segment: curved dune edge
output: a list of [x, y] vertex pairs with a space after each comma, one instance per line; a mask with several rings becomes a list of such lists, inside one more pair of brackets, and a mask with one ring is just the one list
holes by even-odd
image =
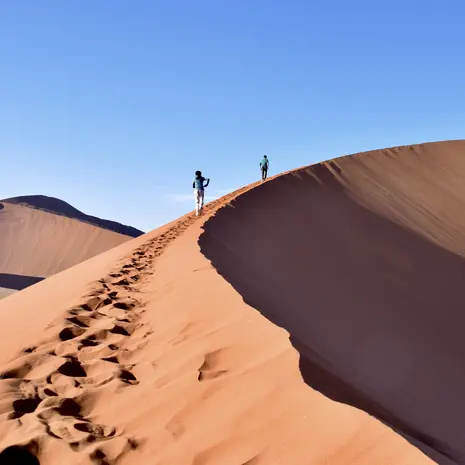
[[[298, 369], [298, 355], [289, 342], [288, 333], [272, 324], [245, 303], [230, 285], [221, 278], [201, 253], [197, 244], [205, 220], [188, 215], [177, 221], [78, 265], [0, 302], [0, 371], [0, 448], [18, 444], [28, 446], [44, 465], [71, 463], [186, 465], [341, 464], [428, 464], [433, 462], [390, 429], [361, 411], [329, 400], [304, 384]], [[244, 190], [207, 206], [209, 213], [225, 205]]]
[[465, 272], [465, 141], [447, 141], [373, 151], [340, 158], [295, 170], [237, 198], [230, 209], [222, 209], [206, 226], [200, 241], [202, 251], [216, 269], [248, 303], [270, 320], [289, 331], [294, 346], [299, 350], [301, 371], [307, 383], [330, 398], [359, 408], [388, 423], [440, 464], [465, 463], [465, 448], [462, 436], [464, 374], [462, 367], [465, 350], [463, 342], [463, 311]]

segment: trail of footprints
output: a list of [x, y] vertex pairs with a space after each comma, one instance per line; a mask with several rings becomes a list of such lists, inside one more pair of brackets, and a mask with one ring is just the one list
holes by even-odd
[[[38, 347], [30, 347], [1, 374], [2, 381], [10, 384], [14, 398], [7, 418], [22, 425], [36, 420], [52, 438], [67, 442], [72, 450], [78, 451], [88, 448], [90, 456], [96, 463], [109, 464], [137, 446], [137, 441], [124, 435], [114, 427], [92, 423], [91, 417], [93, 396], [98, 396], [98, 389], [113, 381], [129, 387], [140, 383], [132, 372], [131, 355], [137, 348], [137, 344], [150, 330], [137, 323], [144, 306], [131, 296], [137, 292], [133, 285], [144, 277], [152, 263], [154, 256], [145, 252], [123, 266], [120, 271], [100, 281], [101, 286], [82, 304], [67, 311], [64, 322], [57, 326], [56, 340]], [[116, 443], [107, 451], [98, 444], [110, 440]], [[131, 345], [131, 349], [126, 348], [126, 342], [135, 334]]]
[[[145, 308], [135, 296], [139, 293], [137, 286], [153, 273], [153, 261], [163, 253], [167, 245], [186, 230], [197, 219], [192, 213], [165, 232], [136, 249], [117, 271], [98, 281], [97, 288], [84, 298], [84, 302], [68, 310], [63, 318], [50, 326], [57, 330], [55, 338], [39, 346], [28, 347], [0, 373], [0, 416], [14, 422], [19, 426], [30, 426], [32, 421], [37, 423], [39, 437], [44, 431], [52, 438], [66, 442], [73, 451], [86, 451], [94, 462], [101, 465], [110, 465], [117, 462], [121, 457], [138, 446], [139, 441], [129, 437], [115, 427], [97, 424], [92, 421], [93, 401], [98, 398], [100, 388], [111, 383], [117, 383], [130, 388], [140, 383], [132, 371], [135, 365], [131, 363], [131, 357], [137, 350], [145, 345], [145, 340], [154, 330], [138, 321]], [[241, 191], [237, 192], [207, 205], [204, 210], [209, 213]], [[208, 374], [207, 361], [199, 370], [199, 381]]]
[[[92, 421], [92, 404], [98, 397], [100, 388], [112, 382], [131, 388], [140, 382], [133, 373], [132, 355], [145, 344], [145, 340], [154, 330], [138, 321], [145, 308], [135, 297], [139, 291], [136, 286], [152, 274], [154, 260], [162, 254], [167, 245], [184, 231], [196, 219], [192, 215], [159, 236], [143, 244], [122, 265], [117, 271], [98, 281], [98, 287], [88, 295], [81, 304], [68, 310], [63, 318], [52, 324], [52, 328], [57, 330], [55, 338], [47, 343], [37, 346], [25, 348], [20, 356], [8, 365], [0, 375], [0, 416], [23, 426], [36, 422], [40, 426], [39, 435], [45, 431], [52, 438], [66, 442], [73, 451], [87, 451], [95, 463], [106, 465], [113, 463], [138, 445], [138, 441], [111, 426], [97, 424]], [[110, 442], [112, 447], [105, 447]]]

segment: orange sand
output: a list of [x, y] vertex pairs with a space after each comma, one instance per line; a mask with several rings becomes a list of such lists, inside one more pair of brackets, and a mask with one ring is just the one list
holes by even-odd
[[[354, 183], [349, 195], [386, 219], [395, 202], [382, 200], [395, 197], [401, 206], [395, 210], [395, 222], [407, 225], [411, 231], [438, 242], [447, 236], [446, 247], [451, 251], [461, 232], [445, 225], [440, 215], [432, 219], [427, 211], [412, 218], [408, 206], [417, 192], [422, 202], [437, 200], [423, 197], [429, 191], [421, 182], [434, 182], [437, 195], [454, 191], [452, 183], [435, 184], [435, 177], [417, 169], [433, 153], [464, 151], [464, 144], [417, 147], [418, 161], [412, 167], [408, 189], [401, 187], [409, 177], [404, 166], [390, 174], [383, 162], [378, 170], [374, 165], [384, 156], [401, 160], [406, 149], [339, 160], [334, 165], [326, 164], [256, 184], [208, 205], [205, 217], [198, 219], [190, 214], [155, 231], [95, 257], [0, 302], [0, 372], [0, 448], [26, 444], [42, 465], [80, 464], [229, 465], [365, 465], [416, 465], [433, 463], [428, 457], [384, 424], [360, 410], [331, 400], [304, 383], [299, 368], [299, 354], [291, 345], [287, 331], [273, 324], [243, 300], [245, 292], [235, 273], [239, 269], [251, 288], [261, 289], [254, 272], [262, 237], [273, 237], [269, 245], [285, 251], [299, 234], [285, 236], [293, 227], [276, 216], [271, 224], [268, 219], [284, 196], [286, 186], [293, 192], [295, 185], [287, 182], [288, 177], [313, 177], [320, 186], [327, 185], [323, 176], [331, 167], [337, 175], [348, 174], [343, 189]], [[343, 195], [327, 188], [328, 197], [314, 187], [296, 197], [317, 195], [321, 215], [313, 220], [314, 229], [321, 227], [318, 248], [326, 251], [340, 237], [357, 242], [356, 228], [364, 216], [345, 217], [346, 235], [335, 219], [330, 225], [337, 227], [329, 237], [323, 222], [342, 214], [338, 202]], [[233, 257], [241, 257], [241, 266], [220, 264], [225, 280], [212, 265], [219, 261], [218, 244]], [[258, 229], [248, 263], [240, 250], [254, 221]], [[341, 329], [335, 325], [322, 335], [330, 345], [338, 346]], [[389, 250], [369, 248], [372, 260], [381, 262]], [[317, 257], [301, 266], [318, 271], [323, 257]], [[279, 271], [280, 262], [265, 263], [267, 271]], [[314, 210], [300, 210], [300, 217], [311, 217]], [[365, 156], [368, 169], [356, 169]], [[264, 203], [257, 203], [262, 193], [270, 194]], [[286, 310], [292, 317], [293, 301], [289, 300]], [[338, 294], [338, 288], [328, 288], [327, 295]], [[305, 206], [304, 202], [297, 206], [287, 203], [288, 210]], [[351, 312], [350, 301], [339, 302]], [[355, 257], [367, 242], [352, 251]], [[451, 179], [461, 174], [457, 165]], [[312, 348], [312, 340], [299, 341]], [[242, 222], [248, 211], [254, 213]], [[225, 225], [232, 228], [227, 236]]]

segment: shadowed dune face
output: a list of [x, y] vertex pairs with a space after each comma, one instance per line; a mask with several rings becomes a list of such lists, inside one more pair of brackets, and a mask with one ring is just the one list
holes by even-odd
[[218, 271], [243, 296], [244, 301], [290, 333], [292, 342], [300, 354], [301, 372], [306, 382], [332, 399], [356, 406], [385, 421], [440, 464], [465, 464], [465, 443], [463, 439], [463, 424], [465, 420], [465, 259], [465, 142], [445, 142], [392, 149], [343, 158], [296, 171], [273, 180], [239, 197], [230, 208], [224, 208], [205, 224], [205, 231], [199, 240], [202, 251]]
[[4, 273], [0, 273], [0, 288], [5, 288], [13, 290], [21, 290], [33, 285], [45, 279], [41, 277], [29, 276], [17, 275]]

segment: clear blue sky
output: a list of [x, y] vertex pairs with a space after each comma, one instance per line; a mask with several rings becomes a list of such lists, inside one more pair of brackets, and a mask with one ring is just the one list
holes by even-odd
[[271, 161], [272, 174], [331, 157], [387, 146], [460, 138], [465, 136], [465, 2], [461, 0], [162, 0], [55, 0], [0, 1], [0, 198], [30, 194], [43, 194], [58, 197], [89, 213], [149, 230], [193, 209], [191, 182], [196, 168], [213, 179], [208, 193], [213, 197], [256, 180], [260, 158], [267, 152]]

